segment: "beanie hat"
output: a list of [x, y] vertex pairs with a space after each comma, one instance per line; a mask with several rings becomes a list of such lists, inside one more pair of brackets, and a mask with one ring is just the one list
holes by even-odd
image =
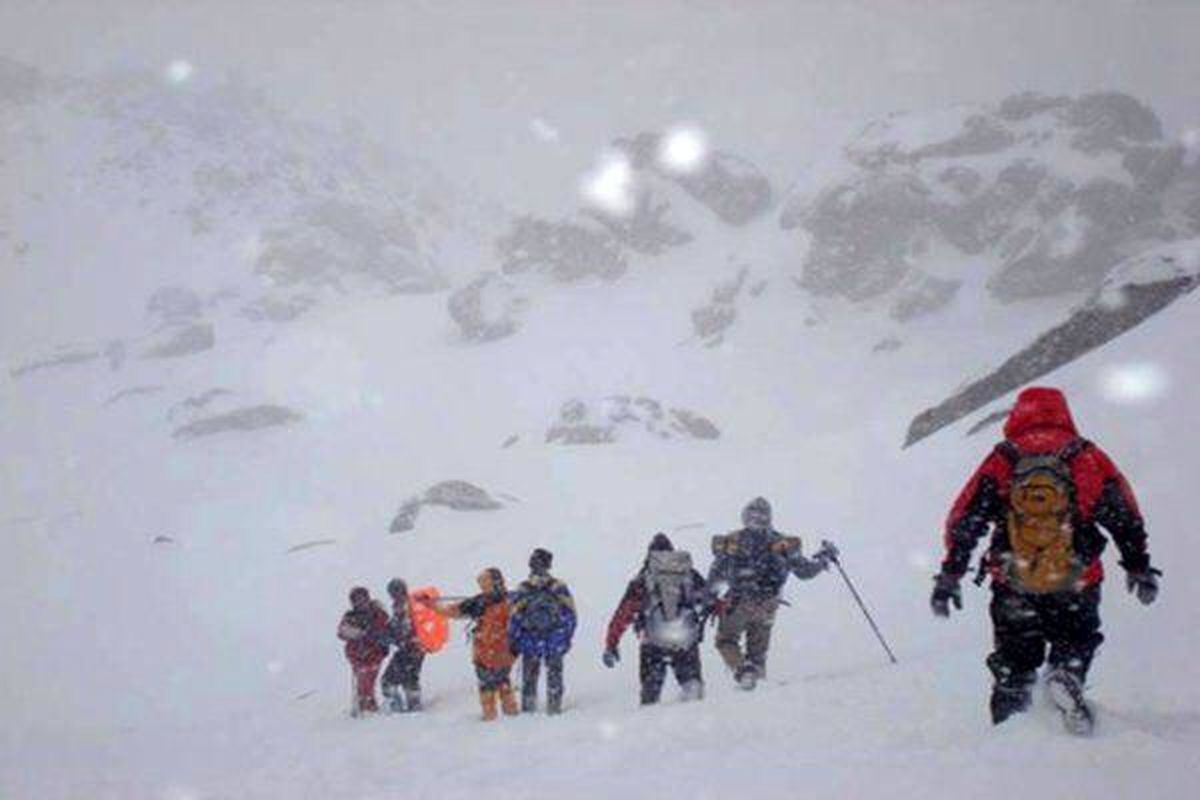
[[659, 532], [654, 535], [648, 548], [648, 552], [661, 551], [672, 551], [674, 548], [672, 543], [665, 533]]
[[741, 517], [744, 526], [753, 530], [767, 530], [771, 528], [772, 514], [770, 503], [764, 497], [757, 497], [748, 503], [743, 510]]
[[532, 552], [529, 561], [529, 566], [532, 571], [537, 572], [543, 572], [548, 571], [551, 567], [553, 558], [552, 553], [545, 549], [539, 547]]

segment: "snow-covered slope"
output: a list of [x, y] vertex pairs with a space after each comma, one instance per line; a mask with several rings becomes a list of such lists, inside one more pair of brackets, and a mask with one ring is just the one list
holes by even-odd
[[[183, 347], [176, 338], [52, 353], [85, 366], [57, 370], [18, 360], [0, 378], [0, 519], [7, 547], [0, 569], [0, 716], [0, 794], [6, 797], [241, 798], [728, 796], [749, 791], [763, 797], [1011, 796], [1035, 783], [1051, 795], [1183, 797], [1200, 740], [1200, 693], [1191, 677], [1200, 594], [1186, 572], [1198, 552], [1187, 536], [1192, 515], [1183, 483], [1200, 469], [1192, 392], [1200, 313], [1194, 293], [1044, 379], [1067, 389], [1086, 434], [1102, 442], [1134, 481], [1149, 521], [1154, 559], [1167, 571], [1159, 604], [1144, 610], [1112, 582], [1104, 604], [1108, 638], [1092, 674], [1101, 727], [1093, 741], [1067, 739], [1044, 707], [997, 730], [986, 721], [986, 594], [969, 590], [966, 610], [948, 625], [930, 617], [926, 603], [947, 504], [988, 446], [961, 421], [907, 450], [899, 449], [909, 419], [1059, 322], [1070, 298], [1005, 305], [962, 291], [932, 313], [905, 322], [799, 289], [794, 238], [769, 214], [731, 224], [677, 183], [649, 178], [694, 237], [653, 255], [618, 246], [627, 267], [611, 277], [588, 269], [560, 281], [538, 264], [504, 271], [504, 257], [529, 257], [520, 247], [501, 253], [478, 298], [483, 318], [518, 314], [520, 324], [467, 342], [446, 312], [447, 294], [357, 293], [353, 302], [316, 304], [286, 324], [261, 325], [236, 313], [213, 321], [206, 287], [153, 295], [154, 336], [215, 326], [214, 342], [183, 357], [143, 357], [143, 348]], [[568, 666], [567, 714], [479, 724], [467, 643], [458, 636], [425, 669], [429, 712], [418, 717], [346, 718], [349, 676], [333, 631], [349, 587], [362, 582], [378, 593], [391, 576], [465, 593], [479, 569], [495, 564], [517, 579], [533, 546], [547, 546], [578, 599], [581, 626]], [[600, 666], [601, 632], [651, 534], [663, 529], [706, 566], [709, 537], [735, 526], [740, 505], [758, 493], [773, 499], [780, 526], [812, 545], [831, 537], [901, 659], [890, 667], [835, 574], [789, 586], [775, 632], [769, 681], [755, 694], [736, 693], [708, 641], [703, 648], [709, 695], [702, 704], [637, 707], [635, 647], [627, 638], [619, 670]], [[243, 229], [240, 212], [196, 239], [165, 221], [136, 256], [167, 243], [222, 263]], [[76, 329], [107, 336], [116, 300], [46, 284], [47, 305], [97, 314]], [[90, 223], [76, 245], [116, 271], [124, 268], [94, 205], [64, 210]], [[147, 218], [115, 216], [109, 234], [122, 241]], [[322, 230], [298, 219], [285, 240], [292, 245]], [[171, 159], [145, 167], [152, 185], [174, 173]], [[27, 317], [5, 323], [31, 342], [39, 324]], [[473, 238], [452, 226], [446, 248], [468, 247]], [[148, 213], [170, 216], [173, 206], [154, 193]], [[374, 241], [352, 224], [338, 242]], [[254, 275], [262, 252], [233, 272]], [[154, 269], [145, 289], [171, 283]], [[143, 133], [119, 133], [121, 149]]]

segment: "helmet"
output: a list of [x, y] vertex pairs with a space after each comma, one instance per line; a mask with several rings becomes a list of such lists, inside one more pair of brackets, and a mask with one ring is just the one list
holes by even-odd
[[771, 528], [772, 514], [770, 503], [764, 498], [760, 496], [749, 502], [742, 511], [741, 519], [745, 527], [754, 530], [767, 530]]

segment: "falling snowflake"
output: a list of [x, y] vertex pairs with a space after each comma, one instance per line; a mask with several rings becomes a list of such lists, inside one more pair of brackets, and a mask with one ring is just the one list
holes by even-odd
[[560, 132], [552, 125], [542, 118], [535, 118], [530, 123], [530, 129], [535, 137], [544, 142], [552, 143], [560, 140]]
[[1103, 396], [1111, 402], [1123, 404], [1136, 404], [1149, 402], [1157, 399], [1165, 393], [1170, 382], [1167, 372], [1157, 364], [1146, 362], [1111, 366], [1102, 372], [1100, 378], [1100, 389]]
[[618, 153], [608, 153], [602, 159], [599, 165], [583, 179], [582, 189], [585, 199], [592, 204], [613, 215], [624, 216], [632, 212], [634, 205], [634, 177], [633, 168], [627, 157]]
[[186, 60], [180, 59], [176, 59], [169, 63], [165, 70], [165, 76], [167, 81], [173, 84], [179, 85], [184, 83], [190, 79], [194, 72], [194, 68], [192, 64]]
[[692, 172], [702, 167], [708, 156], [707, 138], [701, 129], [691, 126], [676, 127], [663, 136], [659, 147], [658, 160], [661, 167], [671, 172], [682, 173]]

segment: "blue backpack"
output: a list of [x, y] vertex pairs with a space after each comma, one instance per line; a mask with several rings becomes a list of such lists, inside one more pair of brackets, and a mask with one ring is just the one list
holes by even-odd
[[520, 655], [541, 657], [562, 655], [569, 650], [576, 625], [576, 616], [566, 587], [556, 580], [551, 579], [541, 583], [523, 586], [515, 602], [509, 622], [508, 634], [512, 650]]

